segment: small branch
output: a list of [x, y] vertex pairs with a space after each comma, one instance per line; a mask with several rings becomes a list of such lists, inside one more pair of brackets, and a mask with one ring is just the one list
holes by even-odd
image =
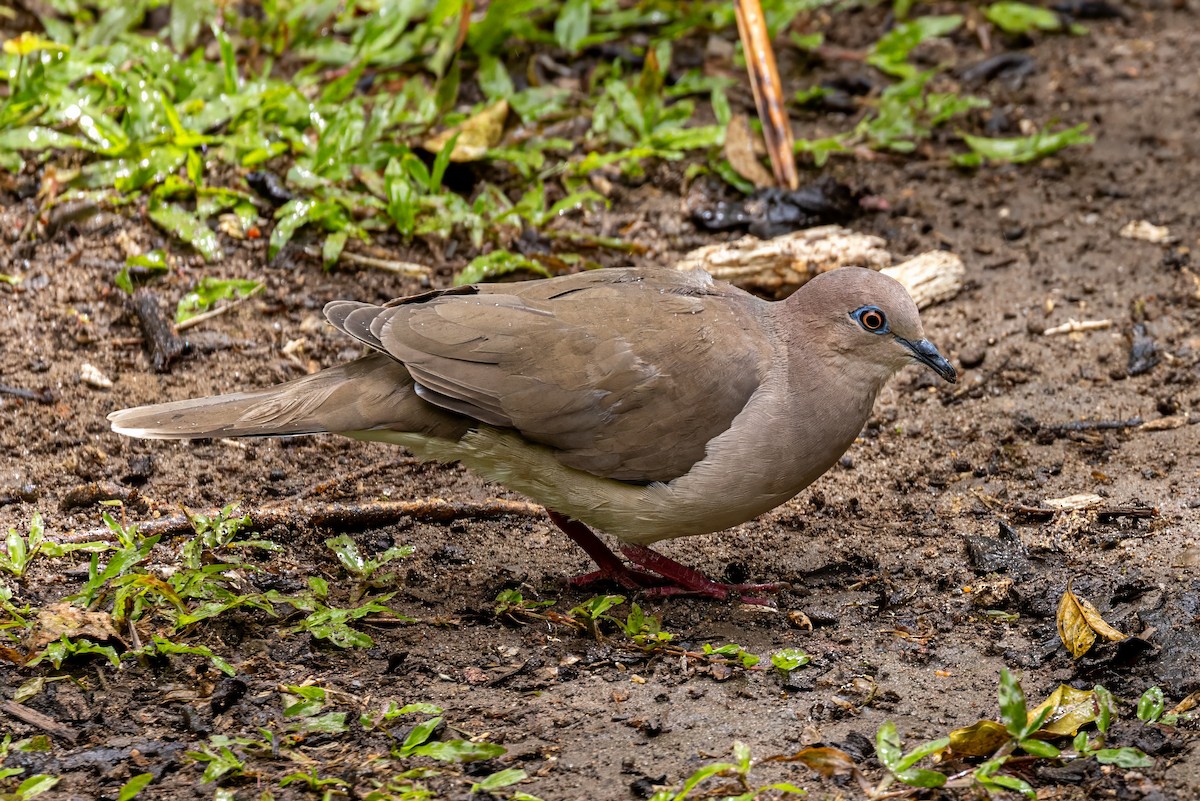
[[[1086, 509], [1100, 518], [1109, 519], [1119, 517], [1137, 518], [1141, 519], [1157, 517], [1158, 513], [1157, 508], [1149, 506], [1105, 506]], [[1046, 519], [1074, 510], [1069, 508], [1055, 508], [1048, 506], [1033, 506], [1021, 504], [1015, 504], [1005, 509], [1011, 514], [1029, 517]]]
[[174, 326], [177, 332], [184, 331], [222, 315], [241, 305], [260, 292], [266, 286], [260, 283], [257, 287], [253, 289], [244, 296], [236, 299], [220, 307], [194, 316]]
[[[343, 250], [339, 258], [340, 261], [381, 270], [395, 274], [412, 277], [430, 277], [432, 270], [428, 267], [417, 263], [380, 259]], [[308, 255], [319, 255], [314, 252]]]
[[14, 718], [64, 740], [73, 745], [78, 741], [80, 732], [57, 721], [45, 714], [17, 702], [9, 700], [0, 700], [0, 711]]
[[[259, 531], [280, 525], [295, 529], [307, 527], [321, 527], [352, 531], [393, 524], [407, 516], [425, 522], [445, 522], [462, 519], [492, 519], [509, 516], [536, 518], [544, 515], [544, 509], [539, 505], [528, 502], [493, 499], [481, 502], [452, 501], [440, 498], [427, 498], [413, 501], [385, 501], [362, 504], [299, 504], [291, 506], [274, 506], [240, 511], [250, 517], [253, 528]], [[191, 521], [184, 514], [135, 523], [141, 536], [173, 536], [192, 533]], [[115, 537], [106, 526], [69, 534], [59, 538], [61, 544], [111, 540]], [[216, 515], [216, 509], [206, 514]]]
[[40, 404], [47, 405], [53, 404], [55, 401], [54, 395], [48, 390], [31, 390], [8, 385], [0, 384], [0, 394], [9, 395], [18, 398], [35, 402]]
[[1050, 336], [1067, 333], [1079, 333], [1107, 329], [1111, 327], [1112, 323], [1111, 319], [1097, 320], [1090, 320], [1078, 321], [1070, 318], [1066, 323], [1043, 330], [1043, 336]]

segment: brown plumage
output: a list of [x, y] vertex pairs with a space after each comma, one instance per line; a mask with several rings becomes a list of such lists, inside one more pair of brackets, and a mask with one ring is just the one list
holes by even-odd
[[793, 497], [832, 465], [860, 432], [885, 381], [906, 362], [923, 362], [953, 382], [954, 370], [924, 337], [916, 308], [898, 282], [874, 272], [846, 267], [817, 277], [783, 302], [769, 303], [705, 275], [658, 269], [600, 270], [545, 280], [436, 291], [379, 306], [338, 300], [325, 307], [329, 322], [372, 349], [368, 356], [276, 387], [120, 411], [109, 416], [114, 430], [131, 436], [174, 439], [330, 432], [405, 445], [424, 458], [460, 462], [574, 520], [596, 526], [626, 543], [640, 545], [665, 538], [716, 531], [745, 521]]

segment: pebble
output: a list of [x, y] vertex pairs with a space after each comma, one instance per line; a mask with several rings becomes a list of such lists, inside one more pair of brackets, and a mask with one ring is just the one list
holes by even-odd
[[977, 367], [983, 363], [987, 354], [987, 348], [984, 346], [966, 346], [959, 351], [959, 361], [964, 369], [971, 369]]

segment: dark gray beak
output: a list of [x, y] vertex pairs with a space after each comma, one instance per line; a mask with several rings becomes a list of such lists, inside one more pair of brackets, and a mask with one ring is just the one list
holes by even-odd
[[939, 352], [935, 346], [926, 339], [911, 341], [898, 337], [896, 338], [904, 347], [908, 349], [915, 360], [933, 369], [937, 374], [950, 383], [955, 383], [957, 379], [957, 374], [955, 369], [943, 355]]

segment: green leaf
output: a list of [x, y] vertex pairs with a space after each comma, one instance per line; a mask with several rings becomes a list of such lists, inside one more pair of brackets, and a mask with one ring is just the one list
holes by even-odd
[[459, 763], [492, 759], [503, 755], [507, 751], [501, 746], [490, 743], [474, 743], [462, 740], [453, 740], [449, 741], [436, 741], [423, 744], [412, 749], [411, 755], [424, 756], [441, 761]]
[[130, 801], [134, 798], [148, 785], [153, 781], [153, 774], [149, 773], [144, 773], [135, 776], [130, 779], [120, 788], [117, 801]]
[[624, 603], [626, 597], [618, 595], [606, 595], [593, 597], [570, 611], [570, 616], [594, 621], [598, 619], [611, 608]]
[[913, 49], [928, 39], [946, 35], [957, 29], [962, 23], [963, 18], [959, 15], [947, 15], [945, 16], [925, 16], [897, 25], [880, 39], [867, 57], [867, 62], [884, 72], [902, 78], [908, 78], [918, 73], [917, 68], [906, 61]]
[[139, 282], [145, 278], [158, 273], [166, 273], [169, 269], [166, 258], [166, 253], [161, 249], [156, 249], [139, 255], [126, 257], [124, 266], [114, 278], [114, 282], [117, 287], [130, 294], [134, 292], [134, 275], [138, 276]]
[[1137, 717], [1144, 722], [1151, 723], [1157, 722], [1162, 716], [1165, 706], [1164, 694], [1160, 687], [1154, 686], [1146, 690], [1139, 699], [1137, 706]]
[[0, 131], [0, 150], [27, 151], [37, 151], [54, 148], [63, 149], [79, 149], [84, 147], [84, 141], [78, 137], [62, 133], [54, 129], [38, 126], [29, 126]]
[[876, 733], [876, 752], [880, 761], [889, 771], [894, 772], [898, 769], [902, 754], [901, 743], [896, 725], [891, 721], [885, 721]]
[[16, 798], [22, 801], [26, 801], [50, 790], [60, 781], [59, 777], [43, 774], [37, 774], [22, 781], [16, 790]]
[[944, 737], [926, 743], [905, 754], [898, 764], [898, 768], [903, 771], [913, 766], [922, 759], [945, 750], [950, 746], [950, 737]]
[[148, 215], [153, 222], [182, 241], [193, 246], [209, 262], [219, 261], [224, 255], [216, 235], [207, 225], [193, 214], [174, 204], [151, 200]]
[[1001, 721], [1012, 736], [1019, 738], [1027, 736], [1029, 722], [1025, 696], [1024, 692], [1015, 676], [1006, 668], [1002, 668], [998, 692]]
[[1062, 22], [1055, 11], [1010, 0], [1004, 0], [987, 6], [983, 10], [985, 18], [1006, 33], [1016, 35], [1026, 34], [1036, 30], [1047, 31], [1059, 31], [1063, 29]]
[[1133, 746], [1114, 749], [1101, 749], [1094, 752], [1097, 761], [1103, 764], [1111, 764], [1123, 768], [1142, 768], [1149, 767], [1153, 764], [1153, 760], [1143, 752]]
[[948, 777], [940, 772], [921, 768], [913, 768], [895, 773], [896, 778], [905, 784], [916, 787], [927, 788], [935, 788], [942, 787], [946, 782]]
[[739, 741], [735, 741], [732, 747], [733, 756], [735, 761], [735, 767], [738, 773], [745, 777], [749, 773], [751, 765], [751, 752], [749, 746], [744, 743]]
[[154, 648], [158, 653], [166, 655], [177, 654], [198, 655], [209, 659], [213, 665], [227, 675], [232, 676], [236, 675], [236, 670], [227, 662], [213, 653], [207, 646], [189, 646], [173, 642], [157, 635], [153, 637]]
[[519, 271], [526, 271], [541, 277], [550, 277], [550, 273], [543, 265], [524, 256], [504, 250], [496, 250], [474, 259], [459, 273], [454, 278], [454, 286], [461, 286], [488, 281]]
[[566, 0], [555, 22], [554, 31], [556, 41], [560, 47], [572, 54], [577, 53], [581, 44], [588, 35], [591, 22], [591, 0]]
[[494, 56], [489, 55], [481, 58], [479, 68], [476, 77], [482, 91], [489, 100], [494, 101], [505, 98], [509, 98], [514, 94], [515, 90], [512, 80], [503, 62]]
[[1058, 757], [1061, 753], [1060, 749], [1045, 741], [1030, 738], [1026, 738], [1019, 741], [1019, 747], [1027, 753], [1033, 756], [1052, 759]]
[[522, 769], [511, 768], [492, 773], [481, 781], [473, 784], [471, 788], [471, 793], [486, 792], [491, 792], [511, 785], [526, 779], [528, 774]]
[[1020, 793], [1030, 799], [1036, 799], [1037, 795], [1031, 786], [1026, 782], [1018, 777], [1001, 774], [997, 774], [991, 776], [984, 780], [980, 780], [980, 783], [987, 787], [1001, 788], [1015, 791]]
[[1096, 722], [1098, 730], [1106, 735], [1110, 727], [1111, 723], [1115, 718], [1115, 703], [1112, 695], [1107, 689], [1100, 685], [1095, 685], [1094, 692], [1098, 707], [1098, 713]]
[[782, 671], [789, 672], [809, 663], [812, 657], [806, 653], [802, 649], [794, 648], [786, 648], [773, 653], [770, 658], [773, 666]]
[[690, 792], [703, 781], [715, 775], [736, 771], [734, 764], [717, 762], [707, 765], [697, 770], [686, 780], [678, 793], [667, 797], [676, 801], [688, 798]]
[[183, 297], [176, 306], [175, 323], [181, 323], [206, 311], [219, 301], [235, 297], [245, 298], [261, 290], [264, 285], [260, 282], [249, 279], [219, 279], [205, 276], [194, 289]]
[[400, 748], [401, 755], [406, 756], [411, 754], [412, 750], [426, 742], [442, 722], [443, 717], [433, 717], [416, 725], [406, 737]]
[[1055, 133], [1040, 131], [1028, 137], [1016, 138], [989, 138], [960, 134], [972, 153], [955, 157], [954, 162], [959, 165], [968, 167], [979, 166], [984, 160], [1005, 163], [1025, 163], [1039, 159], [1070, 146], [1093, 144], [1096, 138], [1083, 132], [1087, 129], [1087, 123]]

